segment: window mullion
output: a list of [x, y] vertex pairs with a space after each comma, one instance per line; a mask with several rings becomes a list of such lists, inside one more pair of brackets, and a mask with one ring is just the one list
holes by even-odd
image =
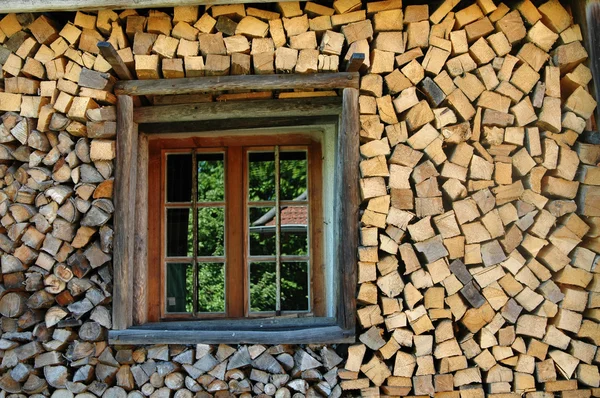
[[275, 189], [276, 201], [275, 205], [276, 221], [276, 314], [280, 316], [281, 312], [281, 260], [280, 237], [281, 232], [280, 225], [281, 222], [280, 217], [280, 166], [279, 161], [280, 159], [279, 146], [275, 146]]
[[197, 197], [198, 193], [197, 168], [196, 150], [192, 154], [192, 201], [193, 223], [193, 315], [196, 316], [198, 311], [197, 304], [198, 306], [198, 267], [197, 263], [198, 249], [198, 226]]
[[226, 205], [226, 258], [225, 262], [226, 270], [226, 306], [227, 316], [234, 318], [244, 317], [245, 313], [245, 305], [249, 287], [245, 277], [246, 273], [246, 261], [247, 239], [245, 230], [247, 219], [247, 215], [245, 211], [246, 186], [245, 175], [245, 153], [241, 146], [229, 146], [226, 152], [226, 195], [225, 199]]

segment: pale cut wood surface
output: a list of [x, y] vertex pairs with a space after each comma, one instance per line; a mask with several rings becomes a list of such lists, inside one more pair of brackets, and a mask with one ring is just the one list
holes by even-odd
[[[597, 61], [600, 54], [600, 31], [597, 27], [600, 20], [600, 0], [587, 0], [574, 2], [573, 7], [573, 11], [576, 18], [577, 22], [581, 24], [584, 31], [584, 42], [591, 53], [587, 64], [592, 71], [594, 78], [591, 82], [595, 95], [595, 99], [600, 98], [600, 84], [595, 80], [600, 74], [600, 62]], [[596, 119], [600, 118], [600, 114], [597, 108], [595, 112]], [[596, 131], [599, 129], [596, 126]]]

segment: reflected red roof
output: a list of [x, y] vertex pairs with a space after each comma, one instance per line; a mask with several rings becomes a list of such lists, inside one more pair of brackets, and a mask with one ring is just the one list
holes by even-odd
[[[289, 206], [281, 210], [280, 221], [280, 225], [308, 225], [308, 210], [307, 206]], [[275, 225], [275, 217], [268, 222], [264, 225]]]

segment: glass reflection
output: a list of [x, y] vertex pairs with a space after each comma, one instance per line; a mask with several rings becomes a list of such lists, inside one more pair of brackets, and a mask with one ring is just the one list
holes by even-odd
[[167, 209], [166, 226], [166, 251], [168, 257], [193, 257], [193, 215], [191, 209], [187, 208], [177, 208], [175, 209]]
[[225, 209], [221, 207], [207, 207], [198, 209], [198, 256], [223, 256], [225, 253], [224, 247], [225, 247], [224, 239], [225, 227]]
[[167, 185], [166, 194], [167, 202], [171, 203], [176, 202], [191, 202], [192, 192], [192, 154], [188, 153], [189, 154], [167, 154], [166, 177]]
[[263, 312], [267, 311], [271, 312], [276, 310], [276, 298], [277, 294], [276, 279], [276, 262], [255, 262], [250, 264], [250, 307], [252, 312]]
[[276, 237], [275, 210], [271, 207], [249, 207], [249, 250], [251, 256], [276, 256]]
[[281, 309], [284, 311], [308, 311], [308, 287], [309, 283], [308, 272], [308, 262], [283, 262], [281, 265]]
[[197, 175], [198, 191], [197, 202], [215, 202], [224, 200], [224, 157], [223, 153], [213, 154], [198, 153], [196, 156], [197, 162]]
[[308, 222], [308, 206], [289, 206], [281, 208], [280, 215], [280, 229], [281, 233], [280, 237], [281, 251], [281, 255], [308, 255], [308, 236], [307, 232]]
[[252, 152], [248, 154], [249, 160], [249, 165], [248, 169], [249, 177], [249, 182], [248, 201], [270, 201], [275, 200], [275, 156], [274, 152]]
[[298, 200], [301, 195], [303, 196], [302, 200], [306, 200], [307, 182], [307, 155], [305, 151], [299, 151], [295, 152], [280, 152], [280, 200]]
[[198, 312], [225, 312], [225, 272], [224, 270], [225, 264], [221, 263], [198, 263]]
[[194, 289], [193, 282], [193, 268], [191, 264], [181, 263], [166, 263], [166, 277], [167, 281], [166, 292], [166, 306], [167, 312], [176, 313], [186, 312], [188, 313], [193, 312], [193, 293]]

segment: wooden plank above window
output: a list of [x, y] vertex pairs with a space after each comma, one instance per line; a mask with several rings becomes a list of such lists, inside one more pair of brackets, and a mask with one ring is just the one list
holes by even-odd
[[338, 114], [331, 116], [315, 116], [308, 118], [300, 116], [288, 117], [271, 117], [267, 120], [262, 118], [250, 119], [245, 118], [212, 120], [203, 121], [201, 124], [194, 121], [161, 123], [148, 123], [144, 125], [144, 133], [151, 135], [152, 134], [184, 133], [187, 132], [208, 132], [247, 129], [284, 127], [293, 126], [318, 126], [336, 124], [339, 118]]
[[[228, 4], [247, 3], [247, 1], [241, 0], [31, 0], [18, 0], [20, 1], [3, 2], [1, 12], [6, 13], [35, 12], [70, 11], [87, 11], [105, 9], [122, 9], [153, 8], [200, 5], [217, 5]], [[274, 0], [254, 0], [253, 3], [266, 3], [275, 2]], [[277, 0], [279, 2], [294, 1], [292, 0]]]
[[231, 90], [279, 90], [298, 89], [302, 90], [319, 88], [327, 90], [349, 88], [359, 88], [359, 74], [355, 72], [342, 72], [338, 73], [316, 74], [287, 74], [226, 76], [171, 79], [141, 80], [120, 81], [115, 86], [115, 95], [125, 94], [130, 95], [166, 95], [175, 94], [179, 95]]
[[342, 101], [340, 97], [319, 97], [321, 98], [301, 99], [271, 100], [253, 101], [248, 102], [244, 101], [222, 102], [157, 106], [134, 108], [134, 122], [139, 123], [162, 123], [227, 119], [266, 118], [304, 116], [328, 116], [337, 115], [341, 112]]

